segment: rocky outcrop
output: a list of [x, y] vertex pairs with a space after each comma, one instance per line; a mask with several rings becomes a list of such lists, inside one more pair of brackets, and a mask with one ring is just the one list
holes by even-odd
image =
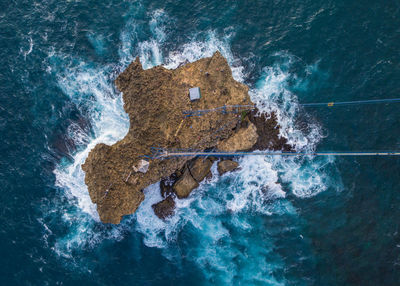
[[[123, 92], [124, 108], [130, 119], [130, 125], [127, 136], [113, 145], [98, 144], [91, 151], [82, 167], [85, 172], [85, 179], [92, 202], [96, 204], [101, 221], [108, 223], [119, 223], [123, 216], [134, 213], [144, 198], [143, 189], [150, 185], [170, 176], [180, 170], [184, 170], [183, 175], [179, 173], [170, 185], [164, 183], [164, 197], [168, 198], [172, 191], [180, 198], [187, 197], [209, 171], [209, 161], [184, 167], [191, 157], [183, 157], [168, 159], [150, 159], [148, 165], [142, 161], [144, 155], [149, 155], [153, 146], [158, 146], [171, 149], [181, 149], [188, 148], [200, 150], [219, 149], [228, 151], [247, 150], [257, 143], [261, 134], [256, 130], [257, 122], [251, 119], [247, 127], [238, 128], [239, 116], [233, 113], [211, 112], [199, 117], [183, 117], [182, 112], [187, 110], [210, 109], [227, 105], [251, 105], [247, 86], [234, 80], [229, 65], [218, 51], [211, 57], [183, 65], [172, 71], [160, 66], [144, 70], [138, 58], [127, 67], [117, 78], [115, 82], [118, 89]], [[201, 99], [191, 102], [187, 94], [192, 87], [200, 87]], [[155, 209], [159, 211], [169, 200]], [[277, 141], [275, 132], [271, 139]]]
[[197, 158], [193, 163], [189, 165], [189, 169], [190, 173], [195, 180], [199, 183], [207, 176], [210, 171], [211, 168], [213, 163], [212, 161], [206, 158]]
[[230, 160], [223, 160], [218, 162], [217, 168], [219, 175], [223, 175], [224, 173], [232, 171], [238, 168], [239, 165], [238, 162]]
[[248, 122], [247, 127], [239, 129], [237, 133], [234, 134], [230, 137], [220, 142], [217, 146], [218, 150], [223, 151], [227, 151], [231, 152], [238, 151], [250, 150], [257, 141], [258, 137], [257, 130], [254, 124]]
[[253, 109], [247, 116], [249, 119], [256, 127], [258, 137], [256, 142], [250, 150], [263, 150], [267, 149], [276, 150], [291, 151], [291, 145], [287, 144], [287, 140], [279, 135], [280, 131], [280, 128], [277, 122], [276, 115], [275, 113], [269, 114], [261, 114], [257, 109]]
[[190, 173], [188, 168], [187, 167], [185, 171], [183, 174], [177, 181], [173, 186], [173, 189], [178, 198], [183, 199], [181, 198], [186, 198], [189, 196], [193, 189], [197, 188], [200, 184], [194, 179]]
[[174, 213], [175, 206], [175, 202], [172, 196], [168, 196], [167, 198], [157, 203], [152, 205], [154, 212], [160, 219], [165, 219], [173, 215]]

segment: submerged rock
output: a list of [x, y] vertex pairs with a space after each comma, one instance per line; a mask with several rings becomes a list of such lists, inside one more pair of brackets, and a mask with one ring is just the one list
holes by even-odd
[[219, 161], [217, 165], [217, 168], [219, 175], [223, 175], [224, 173], [232, 171], [238, 168], [239, 164], [238, 162], [230, 160], [221, 160], [223, 161]]
[[192, 176], [189, 171], [189, 169], [186, 169], [184, 173], [173, 186], [174, 191], [178, 198], [183, 199], [181, 198], [186, 198], [189, 196], [193, 189], [198, 188], [199, 184]]
[[175, 211], [174, 212], [175, 206], [175, 202], [172, 196], [168, 196], [167, 198], [157, 203], [152, 205], [154, 212], [160, 219], [165, 219], [173, 215]]

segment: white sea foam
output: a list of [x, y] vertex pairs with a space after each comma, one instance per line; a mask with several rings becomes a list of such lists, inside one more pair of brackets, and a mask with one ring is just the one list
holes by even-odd
[[[248, 264], [244, 263], [240, 268], [231, 258], [240, 256], [242, 252], [234, 246], [239, 242], [233, 239], [225, 225], [241, 228], [245, 234], [254, 232], [250, 220], [246, 218], [246, 213], [255, 213], [267, 215], [297, 215], [296, 209], [285, 199], [287, 191], [299, 197], [313, 196], [327, 188], [329, 181], [327, 175], [324, 171], [325, 165], [332, 163], [332, 158], [315, 161], [313, 157], [305, 158], [259, 157], [247, 156], [239, 159], [241, 169], [234, 173], [227, 174], [219, 178], [213, 165], [214, 179], [210, 182], [204, 182], [187, 200], [176, 200], [177, 204], [176, 214], [164, 223], [152, 213], [151, 205], [161, 199], [157, 185], [146, 191], [146, 199], [137, 212], [137, 221], [136, 230], [144, 234], [144, 242], [147, 246], [168, 249], [181, 232], [190, 228], [200, 242], [191, 246], [195, 248], [191, 257], [207, 275], [223, 284], [229, 284], [235, 282], [235, 276], [245, 273]], [[249, 93], [261, 112], [275, 112], [278, 122], [281, 127], [281, 135], [298, 150], [314, 150], [321, 137], [320, 128], [314, 124], [309, 126], [306, 132], [297, 128], [295, 124], [296, 117], [299, 110], [296, 96], [290, 92], [287, 85], [291, 76], [277, 65], [264, 68], [264, 73], [254, 89]], [[182, 62], [192, 62], [200, 58], [212, 55], [216, 50], [220, 50], [230, 63], [235, 62], [226, 40], [218, 40], [212, 32], [204, 43], [196, 41], [183, 45], [181, 50], [169, 53], [168, 58], [164, 60], [166, 68], [175, 68]], [[263, 260], [248, 268], [249, 273], [257, 273], [255, 279], [263, 283], [279, 284], [270, 274], [273, 268], [281, 266]], [[255, 257], [265, 257], [265, 247], [245, 239], [241, 242], [246, 244], [253, 253]], [[242, 66], [233, 71], [235, 79], [243, 82], [245, 78]], [[230, 212], [233, 217], [223, 223], [221, 217]], [[284, 189], [282, 183], [289, 185], [291, 189]], [[142, 219], [143, 215], [149, 219]], [[238, 279], [243, 282], [247, 279]]]
[[67, 129], [71, 137], [77, 145], [83, 146], [83, 149], [74, 154], [73, 159], [73, 163], [67, 166], [60, 166], [55, 170], [56, 180], [56, 185], [66, 190], [66, 195], [77, 199], [79, 207], [94, 218], [98, 219], [97, 211], [94, 204], [92, 204], [84, 181], [84, 173], [81, 168], [90, 151], [97, 143], [113, 144], [125, 136], [129, 127], [128, 115], [124, 112], [122, 105], [122, 100], [120, 96], [115, 96], [115, 93], [111, 85], [109, 75], [107, 75], [108, 69], [101, 70], [94, 68], [81, 61], [78, 65], [67, 68], [65, 71], [59, 71], [58, 76], [58, 82], [60, 87], [70, 98], [83, 113], [89, 115], [89, 120], [93, 127], [94, 138], [91, 137], [78, 126], [74, 123]]
[[[209, 32], [205, 41], [197, 41], [196, 39], [192, 39], [189, 43], [182, 45], [182, 48], [177, 51], [171, 51], [168, 56], [164, 61], [166, 62], [165, 67], [171, 69], [175, 69], [181, 64], [187, 62], [193, 62], [202, 58], [206, 57], [210, 57], [217, 51], [221, 52], [221, 53], [228, 61], [231, 64], [236, 61], [229, 47], [229, 38], [222, 39], [218, 39], [214, 32]], [[235, 66], [231, 67], [233, 76], [237, 81], [243, 82], [245, 77], [244, 70], [244, 66]]]
[[250, 208], [258, 212], [266, 214], [270, 214], [268, 207], [268, 202], [273, 199], [285, 197], [285, 193], [278, 181], [278, 175], [277, 171], [273, 169], [273, 164], [269, 162], [267, 157], [259, 156], [250, 156], [239, 159], [241, 169], [233, 175], [235, 179], [233, 184], [230, 187], [233, 198], [231, 199], [227, 199], [227, 209], [235, 212], [249, 209]]
[[[151, 206], [158, 202], [162, 199], [159, 188], [159, 184], [155, 184], [146, 188], [144, 191], [146, 198], [137, 211], [135, 215], [137, 224], [136, 229], [140, 232], [144, 234], [144, 243], [149, 247], [155, 247], [162, 248], [167, 246], [168, 241], [175, 238], [172, 234], [178, 223], [178, 217], [172, 217], [169, 221], [165, 222], [161, 220], [155, 215]], [[167, 224], [171, 225], [167, 228]]]
[[[73, 155], [73, 163], [59, 166], [55, 171], [57, 183], [69, 198], [76, 199], [78, 208], [91, 216], [79, 221], [73, 219], [74, 214], [65, 213], [65, 221], [71, 226], [71, 233], [58, 241], [57, 250], [66, 257], [74, 247], [80, 247], [87, 237], [94, 244], [106, 238], [120, 239], [122, 229], [132, 228], [143, 234], [143, 241], [146, 246], [160, 248], [166, 257], [172, 259], [188, 259], [197, 264], [208, 278], [225, 285], [238, 282], [243, 284], [266, 283], [279, 285], [272, 273], [275, 268], [281, 268], [280, 262], [267, 261], [266, 257], [272, 257], [274, 241], [252, 239], [258, 230], [254, 228], [254, 217], [246, 214], [297, 216], [296, 209], [285, 198], [289, 191], [299, 197], [309, 197], [325, 190], [330, 182], [323, 168], [332, 163], [332, 158], [317, 160], [313, 158], [291, 158], [248, 156], [239, 159], [241, 170], [218, 177], [215, 163], [212, 168], [213, 180], [203, 183], [185, 200], [176, 200], [176, 214], [164, 222], [157, 218], [150, 206], [161, 200], [158, 183], [144, 189], [145, 199], [134, 216], [109, 230], [101, 232], [92, 229], [93, 221], [99, 220], [94, 206], [91, 202], [84, 181], [84, 174], [80, 167], [93, 147], [99, 143], [112, 144], [123, 137], [128, 129], [128, 118], [122, 107], [121, 97], [115, 94], [109, 74], [111, 67], [96, 68], [85, 63], [69, 59], [75, 63], [63, 72], [58, 71], [58, 82], [63, 91], [88, 117], [92, 124], [94, 135], [89, 136], [77, 126], [71, 125], [69, 131], [78, 145], [83, 149]], [[211, 55], [218, 50], [227, 58], [230, 64], [238, 62], [229, 47], [229, 37], [220, 40], [214, 32], [209, 32], [205, 40], [194, 39], [176, 51], [170, 51], [164, 56], [162, 47], [169, 38], [165, 28], [170, 20], [161, 9], [154, 12], [149, 25], [153, 36], [146, 41], [137, 42], [137, 27], [135, 21], [128, 21], [125, 31], [121, 35], [120, 62], [118, 67], [125, 67], [138, 53], [145, 69], [160, 64], [172, 69], [187, 61], [192, 62]], [[296, 96], [286, 88], [291, 75], [277, 64], [266, 68], [257, 84], [249, 93], [261, 112], [275, 112], [281, 129], [281, 135], [298, 150], [314, 150], [321, 137], [320, 127], [310, 124], [307, 132], [296, 127], [295, 120], [299, 110]], [[191, 242], [191, 249], [175, 251], [174, 245], [182, 231], [197, 238]], [[243, 65], [232, 67], [234, 79], [244, 82], [246, 76]], [[234, 236], [231, 229], [239, 229], [242, 235]], [[283, 184], [290, 185], [290, 189], [284, 189]]]
[[22, 46], [20, 49], [20, 53], [22, 53], [24, 57], [25, 61], [26, 59], [26, 57], [33, 51], [34, 43], [31, 35], [30, 35], [26, 38], [28, 38], [29, 46], [29, 47], [26, 51]]
[[90, 64], [62, 55], [51, 53], [48, 58], [52, 65], [48, 72], [54, 72], [57, 76], [58, 85], [86, 118], [92, 127], [90, 135], [76, 123], [71, 123], [67, 131], [69, 136], [74, 142], [78, 149], [73, 155], [73, 162], [68, 162], [63, 159], [54, 171], [56, 178], [56, 186], [63, 190], [63, 194], [70, 203], [76, 203], [76, 208], [65, 208], [62, 219], [69, 230], [66, 236], [58, 238], [53, 247], [56, 253], [65, 258], [71, 258], [71, 253], [75, 250], [84, 247], [91, 247], [106, 239], [113, 239], [117, 240], [121, 238], [121, 232], [125, 226], [123, 225], [110, 229], [104, 227], [94, 230], [94, 226], [99, 220], [96, 207], [91, 201], [84, 179], [84, 173], [81, 167], [90, 152], [98, 143], [113, 144], [124, 137], [129, 127], [129, 119], [123, 108], [122, 97], [115, 92], [112, 83], [111, 72], [114, 67], [96, 67]]
[[[284, 59], [283, 63], [264, 68], [264, 73], [257, 83], [255, 88], [250, 91], [250, 96], [262, 113], [275, 113], [280, 127], [280, 136], [286, 138], [289, 144], [294, 147], [297, 151], [312, 151], [316, 149], [318, 143], [322, 138], [322, 134], [320, 126], [316, 123], [308, 123], [307, 128], [300, 129], [296, 125], [296, 120], [299, 110], [298, 98], [289, 90], [288, 83], [292, 76], [286, 71], [293, 60], [291, 56], [285, 55], [279, 55]], [[292, 193], [299, 197], [308, 197], [313, 196], [327, 189], [330, 181], [327, 173], [323, 170], [334, 162], [334, 157], [320, 158], [314, 158], [309, 156], [304, 158], [288, 157], [273, 157], [265, 158], [272, 164], [272, 168], [280, 173], [280, 180], [290, 185]]]
[[[274, 260], [272, 252], [274, 245], [272, 241], [268, 241], [264, 238], [256, 238], [259, 225], [254, 225], [254, 217], [246, 214], [254, 212], [296, 215], [296, 211], [287, 201], [272, 206], [271, 201], [284, 198], [281, 186], [275, 182], [277, 175], [264, 177], [266, 173], [270, 175], [270, 164], [259, 157], [254, 157], [254, 161], [243, 162], [242, 169], [237, 173], [228, 173], [219, 179], [217, 175], [216, 164], [212, 166], [213, 179], [209, 182], [203, 182], [191, 195], [189, 199], [177, 200], [176, 214], [167, 221], [160, 221], [151, 210], [151, 205], [161, 199], [159, 192], [158, 185], [153, 185], [145, 190], [146, 198], [136, 213], [136, 230], [144, 234], [144, 243], [150, 247], [163, 248], [163, 253], [166, 257], [175, 261], [186, 259], [193, 261], [203, 272], [206, 278], [219, 285], [231, 285], [236, 283], [253, 284], [257, 281], [259, 283], [269, 283], [280, 285], [272, 275], [273, 270], [282, 266]], [[175, 249], [175, 241], [182, 232], [190, 243], [188, 247]], [[257, 183], [271, 184], [270, 188], [260, 193]], [[256, 160], [261, 160], [260, 164], [253, 165]], [[233, 235], [232, 230], [239, 233]], [[243, 200], [244, 204], [236, 203]]]
[[[288, 81], [291, 76], [288, 72], [283, 70], [281, 67], [282, 64], [277, 64], [270, 67], [265, 67], [261, 79], [257, 82], [256, 87], [249, 92], [253, 102], [255, 102], [261, 113], [269, 113], [274, 112], [277, 117], [278, 123], [280, 126], [280, 135], [288, 140], [288, 144], [292, 145], [297, 150], [311, 150], [316, 147], [317, 142], [321, 139], [321, 134], [319, 126], [316, 124], [311, 125], [310, 128], [311, 132], [308, 134], [304, 134], [304, 132], [296, 128], [295, 121], [299, 109], [298, 100], [296, 96], [287, 89]], [[291, 62], [287, 62], [283, 65], [289, 65]]]
[[168, 24], [169, 18], [167, 14], [161, 9], [159, 9], [151, 13], [151, 19], [149, 23], [149, 26], [152, 33], [159, 42], [164, 42], [166, 39], [167, 35], [165, 29]]
[[[165, 39], [162, 24], [167, 19], [166, 15], [162, 17], [163, 11], [159, 10], [153, 14], [150, 25], [154, 34], [154, 38], [138, 44], [137, 48], [133, 47], [135, 40], [135, 21], [128, 21], [126, 29], [121, 35], [122, 45], [120, 50], [121, 62], [116, 66], [96, 67], [79, 59], [75, 59], [65, 55], [58, 54], [53, 51], [49, 52], [49, 60], [51, 64], [47, 71], [56, 75], [58, 84], [61, 89], [90, 122], [93, 129], [91, 136], [76, 123], [72, 123], [68, 128], [68, 134], [78, 147], [78, 151], [74, 154], [72, 163], [61, 163], [54, 171], [56, 178], [56, 185], [64, 190], [64, 195], [72, 202], [76, 201], [80, 211], [90, 216], [72, 212], [65, 212], [63, 216], [64, 221], [71, 228], [68, 236], [58, 240], [55, 248], [56, 252], [65, 257], [69, 256], [71, 250], [87, 245], [95, 245], [103, 239], [113, 237], [118, 240], [120, 232], [129, 222], [100, 233], [92, 230], [94, 222], [99, 220], [95, 205], [91, 202], [84, 179], [84, 173], [81, 167], [90, 152], [97, 144], [102, 143], [110, 145], [123, 138], [129, 129], [129, 119], [123, 108], [122, 97], [115, 92], [111, 70], [120, 70], [132, 60], [132, 50], [138, 50], [144, 67], [150, 67], [161, 63], [160, 43]], [[147, 196], [148, 200], [142, 205], [146, 206], [150, 202], [154, 201], [151, 196]], [[152, 220], [150, 213], [140, 217]], [[148, 210], [154, 215], [149, 204]], [[154, 191], [150, 194], [158, 194], [159, 192]], [[141, 225], [146, 225], [146, 220]], [[146, 240], [150, 245], [150, 239]], [[96, 38], [96, 34], [91, 36]]]

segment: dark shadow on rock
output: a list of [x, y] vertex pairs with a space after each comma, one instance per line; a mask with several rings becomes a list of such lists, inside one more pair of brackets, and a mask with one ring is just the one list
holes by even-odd
[[279, 136], [279, 130], [280, 126], [278, 125], [275, 112], [267, 115], [263, 114], [260, 115], [258, 109], [255, 109], [248, 113], [248, 117], [250, 121], [256, 126], [257, 130], [258, 138], [256, 143], [251, 150], [262, 150], [269, 149], [274, 150], [289, 151], [293, 151], [292, 147], [288, 144], [286, 139]]

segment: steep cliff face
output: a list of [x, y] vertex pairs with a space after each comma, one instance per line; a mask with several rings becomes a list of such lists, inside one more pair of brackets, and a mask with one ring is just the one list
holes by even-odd
[[[143, 189], [182, 168], [186, 162], [193, 158], [187, 157], [159, 160], [151, 160], [147, 173], [135, 172], [133, 167], [137, 165], [144, 155], [150, 154], [150, 148], [154, 146], [170, 148], [189, 148], [201, 150], [213, 147], [234, 134], [241, 115], [230, 113], [212, 112], [200, 117], [192, 117], [184, 118], [182, 112], [186, 110], [209, 109], [226, 105], [247, 105], [252, 104], [248, 94], [248, 87], [234, 80], [229, 66], [226, 59], [217, 51], [212, 57], [202, 59], [193, 63], [189, 63], [174, 70], [169, 70], [161, 66], [146, 70], [143, 69], [138, 59], [130, 64], [128, 68], [118, 76], [115, 82], [119, 90], [123, 92], [124, 108], [130, 119], [130, 128], [125, 138], [113, 145], [98, 144], [91, 152], [82, 167], [86, 174], [85, 180], [93, 203], [97, 204], [97, 208], [101, 221], [108, 223], [119, 223], [123, 215], [132, 214], [144, 199]], [[192, 103], [187, 95], [191, 87], [200, 87], [201, 93], [201, 99]], [[258, 138], [252, 138], [252, 143], [256, 142]]]

